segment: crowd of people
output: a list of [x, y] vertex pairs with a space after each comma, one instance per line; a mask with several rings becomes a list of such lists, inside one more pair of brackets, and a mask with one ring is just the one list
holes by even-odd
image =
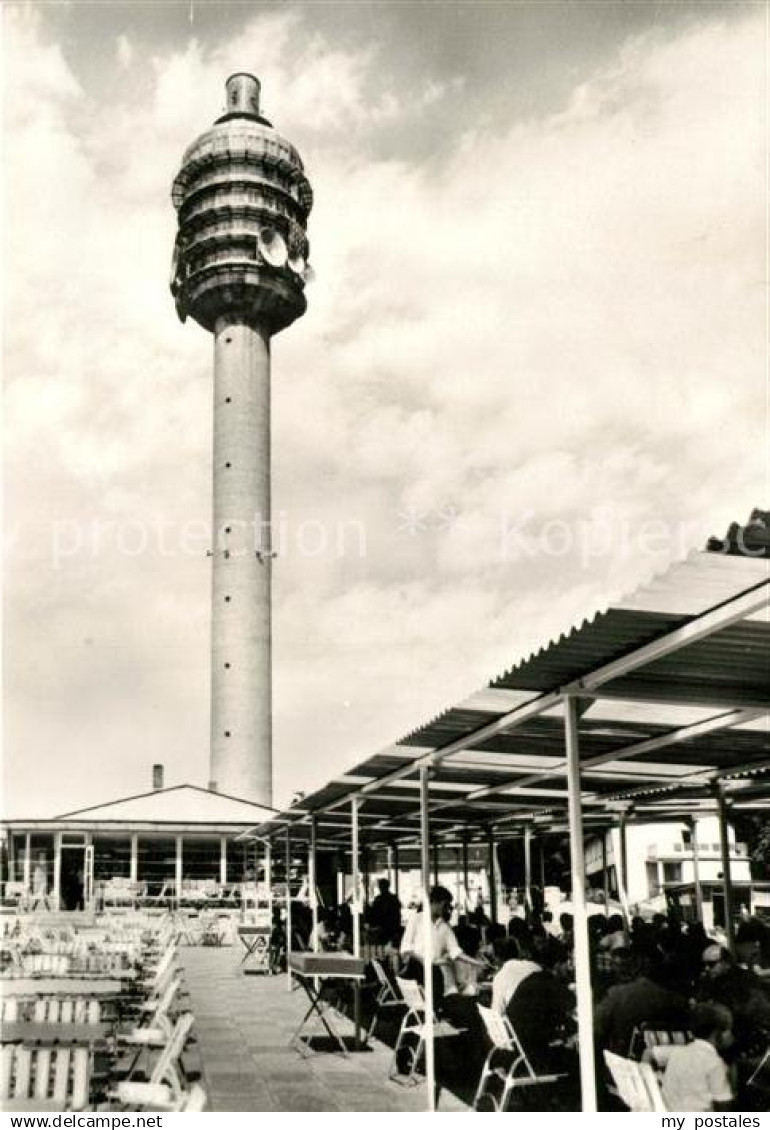
[[[617, 1106], [602, 1054], [605, 1050], [636, 1061], [649, 1056], [651, 1043], [644, 1033], [676, 1034], [686, 1042], [666, 1049], [661, 1077], [667, 1109], [681, 1111], [765, 1109], [770, 1103], [770, 1069], [761, 1065], [770, 1052], [770, 925], [747, 915], [737, 926], [734, 954], [719, 934], [710, 937], [699, 922], [685, 923], [673, 914], [626, 922], [621, 915], [593, 914], [588, 921], [594, 1012], [594, 1034], [600, 1101], [605, 1110]], [[488, 1045], [477, 1002], [482, 1001], [507, 1016], [531, 1066], [538, 1075], [558, 1073], [562, 1078], [559, 1093], [565, 1109], [579, 1109], [579, 1061], [574, 984], [574, 936], [572, 915], [548, 912], [511, 918], [506, 926], [490, 921], [480, 903], [471, 913], [455, 915], [451, 893], [440, 885], [430, 891], [431, 980], [435, 1013], [463, 1031], [463, 1069], [472, 1083], [478, 1079]], [[365, 941], [380, 947], [393, 974], [425, 984], [426, 973], [424, 910], [405, 914], [385, 878], [362, 918]], [[349, 904], [325, 910], [318, 917], [317, 938], [313, 938], [311, 912], [297, 904], [292, 918], [297, 945], [352, 949], [352, 917]]]

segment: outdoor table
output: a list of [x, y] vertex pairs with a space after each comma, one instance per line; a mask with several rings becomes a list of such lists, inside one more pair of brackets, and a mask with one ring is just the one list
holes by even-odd
[[68, 1044], [72, 1043], [81, 1045], [104, 1042], [113, 1029], [111, 1024], [100, 1022], [91, 1024], [75, 1023], [50, 1023], [30, 1021], [17, 1021], [3, 1024], [0, 1030], [0, 1041], [4, 1044], [16, 1043], [31, 1044]]
[[[288, 1042], [304, 1056], [312, 1054], [311, 1039], [309, 1028], [314, 1015], [318, 1017], [330, 1038], [336, 1043], [344, 1056], [349, 1055], [344, 1041], [332, 1024], [328, 1014], [332, 1011], [332, 1005], [322, 997], [323, 982], [327, 980], [347, 980], [353, 982], [357, 991], [364, 977], [365, 961], [346, 953], [336, 952], [303, 952], [289, 954], [289, 968], [296, 977], [309, 998], [310, 1006]], [[359, 1034], [356, 1028], [356, 1048], [359, 1044]]]
[[[266, 926], [246, 925], [238, 925], [238, 935], [245, 951], [240, 963], [245, 973], [254, 972], [270, 972], [270, 942], [271, 928]], [[247, 963], [252, 958], [255, 964], [250, 969]]]
[[110, 978], [48, 977], [33, 978], [28, 977], [0, 977], [0, 995], [5, 997], [12, 996], [22, 997], [55, 996], [79, 997], [84, 996], [97, 996], [103, 998], [112, 998], [120, 996], [125, 986], [121, 980]]

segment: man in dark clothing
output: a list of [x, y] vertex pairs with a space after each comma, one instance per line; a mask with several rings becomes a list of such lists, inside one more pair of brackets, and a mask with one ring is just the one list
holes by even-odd
[[372, 902], [370, 910], [370, 924], [378, 930], [379, 941], [398, 945], [401, 934], [401, 903], [397, 896], [390, 892], [389, 879], [383, 878], [378, 881], [379, 892]]
[[610, 988], [595, 1010], [595, 1035], [599, 1048], [627, 1057], [634, 1029], [644, 1024], [662, 1029], [681, 1030], [687, 1027], [688, 1005], [684, 997], [662, 986], [650, 973], [650, 962], [642, 955], [633, 954], [630, 950], [614, 950], [613, 960], [626, 962], [629, 978]]
[[696, 987], [697, 1000], [720, 1004], [727, 1007], [732, 1014], [736, 1053], [751, 1053], [767, 1043], [770, 1032], [770, 999], [765, 995], [761, 980], [752, 972], [737, 965], [728, 949], [716, 944], [711, 944], [704, 951], [702, 956], [703, 974]]
[[567, 960], [566, 951], [557, 941], [552, 941], [536, 947], [536, 959], [543, 968], [527, 975], [516, 987], [506, 1009], [508, 1017], [530, 1063], [538, 1075], [554, 1070], [553, 1050], [550, 1046], [553, 1040], [568, 1033], [575, 1004], [574, 995], [554, 973], [555, 966]]

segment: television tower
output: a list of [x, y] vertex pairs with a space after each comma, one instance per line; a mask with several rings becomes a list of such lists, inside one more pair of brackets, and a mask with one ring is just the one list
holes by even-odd
[[253, 75], [238, 73], [226, 80], [227, 111], [186, 150], [171, 196], [179, 217], [170, 285], [181, 321], [191, 317], [214, 337], [213, 497], [210, 787], [269, 806], [272, 801], [271, 592], [272, 548], [270, 534], [270, 338], [306, 312], [304, 288], [308, 275], [306, 223], [314, 199], [298, 153], [260, 113], [260, 84]]

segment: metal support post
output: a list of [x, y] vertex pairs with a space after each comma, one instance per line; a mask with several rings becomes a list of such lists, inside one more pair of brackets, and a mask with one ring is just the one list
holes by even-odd
[[292, 976], [290, 966], [290, 961], [292, 949], [292, 921], [291, 898], [291, 844], [290, 831], [287, 826], [285, 834], [286, 868], [286, 956], [287, 988], [290, 992], [292, 988]]
[[567, 698], [565, 704], [565, 730], [567, 753], [567, 774], [574, 927], [575, 965], [576, 980], [582, 1111], [594, 1113], [597, 1109], [594, 1051], [593, 1010], [589, 945], [585, 893], [585, 867], [582, 816], [582, 803], [579, 752], [578, 703], [574, 698]]
[[[361, 902], [359, 824], [359, 813], [360, 801], [357, 797], [351, 800], [351, 864], [352, 898], [353, 952], [355, 957], [361, 957], [361, 941], [360, 914]], [[360, 1043], [361, 1015], [361, 1002], [359, 981], [355, 981], [354, 986], [354, 1008], [355, 1048], [359, 1049]]]
[[361, 856], [363, 864], [363, 885], [361, 907], [361, 912], [364, 916], [369, 900], [370, 888], [370, 860], [368, 847], [364, 847], [361, 852]]
[[318, 933], [318, 911], [316, 857], [317, 825], [317, 818], [312, 815], [310, 823], [310, 840], [308, 848], [308, 884], [312, 921], [313, 951], [318, 952], [320, 948]]
[[527, 920], [531, 917], [533, 908], [531, 892], [532, 879], [531, 870], [531, 842], [532, 830], [530, 825], [526, 824], [524, 828], [524, 868], [525, 890], [525, 913]]
[[735, 927], [729, 836], [727, 817], [727, 808], [724, 791], [724, 784], [720, 781], [716, 781], [713, 785], [718, 811], [724, 900], [725, 927], [728, 947], [731, 953], [735, 954]]
[[703, 922], [703, 899], [699, 868], [699, 848], [697, 826], [697, 820], [692, 817], [689, 821], [691, 833], [691, 847], [693, 871], [694, 895], [695, 899], [696, 917], [698, 922]]
[[498, 898], [496, 868], [496, 855], [494, 834], [491, 830], [488, 835], [488, 854], [489, 876], [490, 912], [490, 918], [493, 923], [496, 923], [498, 918]]
[[394, 892], [397, 897], [399, 897], [399, 884], [400, 880], [399, 863], [399, 853], [398, 844], [394, 843], [392, 847], [393, 854], [394, 876]]
[[602, 877], [605, 907], [605, 917], [609, 916], [609, 905], [610, 895], [607, 848], [607, 834], [606, 830], [602, 830], [601, 835], [601, 851]]
[[628, 857], [626, 812], [622, 812], [619, 817], [618, 829], [619, 835], [619, 856], [618, 879], [619, 894], [624, 916], [626, 928], [630, 928], [630, 915], [628, 897]]
[[468, 843], [467, 838], [464, 837], [462, 841], [462, 870], [463, 892], [464, 901], [463, 906], [465, 912], [468, 913], [470, 909], [469, 880]]
[[265, 868], [267, 892], [267, 900], [270, 928], [272, 933], [273, 907], [272, 859], [272, 850], [271, 841], [268, 839], [265, 844]]
[[435, 1112], [435, 1075], [434, 1018], [432, 944], [432, 929], [431, 910], [429, 898], [430, 886], [430, 833], [429, 810], [429, 768], [421, 765], [420, 771], [421, 876], [422, 884], [422, 909], [424, 972], [425, 1021], [426, 1034], [425, 1047], [426, 1081], [428, 1095], [429, 1111]]

